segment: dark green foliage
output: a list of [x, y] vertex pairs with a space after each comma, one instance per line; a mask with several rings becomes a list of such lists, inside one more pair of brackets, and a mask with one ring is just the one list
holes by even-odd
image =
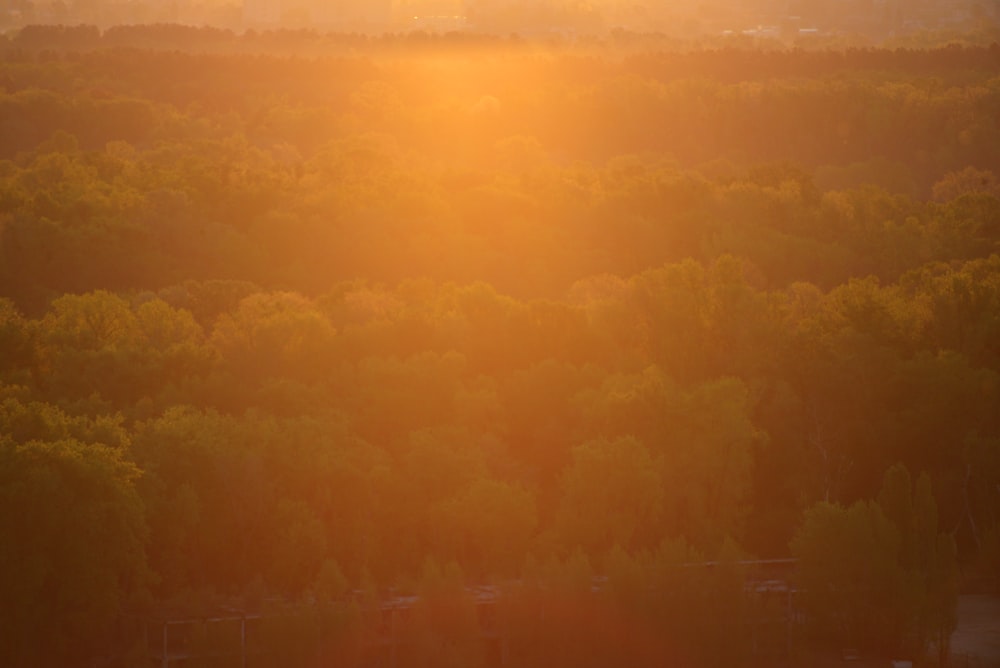
[[[668, 54], [608, 44], [555, 48], [544, 57], [515, 42], [489, 43], [502, 58], [435, 38], [414, 42], [134, 26], [108, 30], [24, 29], [0, 58], [0, 621], [0, 663], [23, 667], [91, 660], [109, 646], [112, 621], [151, 593], [158, 603], [240, 599], [272, 613], [264, 631], [275, 666], [359, 659], [377, 586], [424, 593], [408, 637], [419, 665], [480, 665], [497, 649], [476, 636], [474, 607], [458, 583], [521, 580], [504, 618], [523, 665], [737, 665], [748, 656], [755, 599], [743, 590], [743, 550], [768, 558], [799, 554], [810, 614], [842, 642], [916, 655], [952, 628], [956, 564], [994, 574], [1000, 545], [1000, 293], [996, 49], [813, 52], [706, 50]], [[345, 601], [359, 588], [365, 591], [357, 611]], [[153, 48], [102, 48], [141, 40]]]
[[124, 607], [140, 600], [148, 579], [145, 552], [148, 530], [143, 514], [143, 504], [133, 483], [140, 471], [118, 451], [101, 444], [87, 444], [74, 440], [32, 440], [19, 444], [6, 435], [0, 439], [0, 531], [4, 538], [0, 545], [0, 626], [3, 639], [0, 660], [9, 666], [68, 665], [113, 647], [115, 623]]
[[957, 568], [954, 540], [949, 534], [939, 533], [937, 511], [928, 475], [920, 475], [914, 487], [907, 469], [899, 464], [888, 470], [877, 501], [859, 501], [848, 508], [825, 503], [813, 507], [806, 513], [804, 525], [792, 543], [793, 551], [800, 560], [799, 570], [812, 632], [833, 640], [842, 647], [861, 647], [888, 655], [921, 656], [931, 642], [936, 644], [942, 657], [948, 657], [948, 640], [956, 624]]

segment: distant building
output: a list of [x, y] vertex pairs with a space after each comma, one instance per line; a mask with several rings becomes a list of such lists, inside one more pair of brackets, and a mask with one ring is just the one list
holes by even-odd
[[371, 32], [381, 32], [390, 28], [392, 17], [392, 0], [244, 0], [243, 17], [245, 26], [255, 28], [314, 28], [324, 30]]
[[442, 33], [461, 31], [467, 28], [467, 20], [465, 16], [457, 15], [439, 15], [429, 16], [421, 15], [419, 16], [413, 16], [409, 23], [409, 29], [429, 32]]
[[244, 0], [243, 11], [244, 22], [247, 26], [254, 27], [277, 27], [281, 22], [284, 6], [284, 0]]

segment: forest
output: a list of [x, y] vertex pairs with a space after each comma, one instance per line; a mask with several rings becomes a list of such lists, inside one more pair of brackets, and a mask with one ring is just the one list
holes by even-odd
[[21, 667], [151, 665], [125, 621], [155, 614], [204, 615], [220, 606], [283, 610], [254, 666], [358, 665], [365, 605], [387, 595], [419, 593], [409, 666], [486, 666], [493, 660], [476, 635], [466, 585], [511, 587], [508, 628], [519, 641], [515, 665], [720, 667], [754, 663], [741, 568], [747, 561], [795, 559], [801, 619], [794, 644], [946, 665], [960, 587], [998, 587], [1000, 545], [1000, 45], [942, 44], [911, 48], [777, 48], [736, 40], [687, 49], [645, 34], [551, 41], [468, 35], [326, 35], [303, 31], [246, 32], [156, 25], [109, 28], [30, 26], [0, 39], [0, 662]]

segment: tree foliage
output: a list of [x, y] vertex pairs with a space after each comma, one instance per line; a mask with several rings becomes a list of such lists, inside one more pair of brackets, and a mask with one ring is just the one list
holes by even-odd
[[792, 543], [793, 551], [801, 561], [799, 569], [812, 629], [840, 642], [843, 647], [862, 647], [900, 655], [921, 656], [930, 642], [937, 643], [941, 658], [948, 659], [948, 640], [956, 624], [957, 566], [954, 541], [948, 533], [939, 533], [937, 511], [928, 476], [921, 475], [914, 486], [906, 467], [899, 464], [888, 470], [877, 500], [856, 502], [848, 508], [823, 502], [807, 511], [802, 529]]
[[[422, 663], [473, 665], [492, 656], [473, 636], [473, 611], [457, 583], [520, 580], [526, 589], [511, 598], [524, 665], [662, 665], [667, 659], [719, 666], [741, 662], [752, 643], [742, 630], [722, 639], [712, 627], [740, 628], [754, 609], [742, 586], [741, 556], [800, 557], [809, 614], [839, 642], [916, 655], [934, 641], [940, 650], [954, 621], [956, 567], [995, 574], [1000, 540], [1000, 231], [997, 48], [789, 50], [735, 46], [664, 50], [657, 36], [539, 42], [468, 36], [355, 37], [282, 32], [235, 34], [175, 26], [123, 26], [105, 31], [38, 27], [4, 40], [0, 55], [0, 532], [2, 663], [63, 666], [68, 656], [96, 659], [114, 618], [149, 592], [160, 607], [223, 598], [261, 608], [279, 598], [270, 635], [304, 664], [361, 651], [345, 639], [364, 615], [334, 613], [358, 589], [367, 605], [388, 590], [428, 593], [413, 632]], [[548, 628], [530, 611], [547, 609], [564, 627]], [[323, 647], [325, 630], [345, 642]], [[58, 627], [59, 643], [38, 642]]]

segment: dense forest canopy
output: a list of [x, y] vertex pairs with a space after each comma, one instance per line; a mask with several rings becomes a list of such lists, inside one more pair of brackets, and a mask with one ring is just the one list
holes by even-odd
[[[634, 629], [652, 628], [693, 666], [732, 665], [747, 643], [722, 641], [712, 619], [740, 619], [738, 572], [679, 575], [678, 564], [797, 556], [817, 639], [917, 657], [951, 632], [957, 573], [997, 578], [1000, 544], [1000, 47], [946, 45], [923, 49], [786, 50], [744, 44], [670, 51], [655, 39], [630, 36], [548, 42], [466, 35], [361, 37], [287, 32], [231, 34], [171, 26], [136, 26], [105, 30], [37, 26], [9, 35], [0, 52], [0, 536], [0, 664], [70, 666], [99, 655], [129, 656], [114, 640], [119, 618], [164, 606], [195, 610], [202, 600], [342, 600], [349, 591], [422, 591], [428, 605], [413, 612], [419, 633], [459, 633], [447, 661], [415, 639], [423, 665], [478, 665], [454, 582], [546, 582], [575, 602], [566, 625], [587, 620], [591, 576], [607, 577], [607, 594]], [[523, 625], [524, 665], [613, 665], [615, 658]], [[657, 665], [664, 647], [639, 644], [635, 665]], [[654, 587], [673, 593], [651, 602]]]

